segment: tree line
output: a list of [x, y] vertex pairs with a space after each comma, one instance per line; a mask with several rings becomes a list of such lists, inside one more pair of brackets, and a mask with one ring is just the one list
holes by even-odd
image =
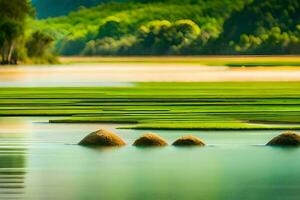
[[62, 55], [194, 55], [217, 54], [296, 54], [300, 53], [300, 4], [298, 0], [209, 0], [158, 0], [154, 1], [144, 0], [140, 2], [132, 0], [125, 3], [105, 3], [93, 8], [83, 8], [64, 17], [41, 20], [34, 20], [35, 12], [28, 0], [0, 0], [0, 56], [2, 64], [16, 64], [19, 60], [36, 63], [51, 62], [56, 62], [54, 53]]
[[[196, 18], [191, 15], [187, 18], [178, 18], [186, 12], [182, 7], [182, 13], [177, 13], [171, 10], [163, 11], [169, 13], [172, 17], [165, 19], [161, 16], [157, 15], [158, 11], [153, 13], [148, 12], [146, 17], [141, 14], [135, 17], [148, 20], [144, 20], [140, 23], [131, 18], [130, 14], [126, 15], [126, 20], [115, 15], [109, 18], [100, 24], [97, 29], [83, 34], [75, 31], [71, 34], [67, 35], [57, 43], [57, 50], [64, 55], [187, 55], [220, 54], [296, 54], [300, 53], [300, 4], [298, 0], [264, 0], [244, 1], [224, 1], [221, 3], [213, 0], [209, 2], [196, 0], [194, 8], [201, 5], [200, 9], [191, 11], [201, 13], [201, 17]], [[148, 11], [157, 9], [156, 3], [146, 4]], [[117, 14], [121, 12], [124, 13], [124, 4], [117, 4]], [[96, 15], [97, 10], [89, 9], [85, 9], [83, 13]], [[134, 9], [128, 11], [129, 14], [136, 10], [141, 10], [141, 6], [135, 8], [132, 4], [127, 4], [129, 9], [132, 5]], [[167, 0], [157, 6], [171, 5]], [[227, 12], [222, 12], [222, 7], [227, 5]], [[108, 10], [114, 6], [109, 4], [104, 8]], [[181, 4], [185, 7], [192, 4], [190, 0], [189, 4]], [[80, 21], [85, 19], [79, 18], [75, 20]], [[74, 21], [77, 13], [74, 14]], [[239, 2], [242, 6], [237, 6]], [[176, 16], [173, 20], [172, 16]], [[187, 0], [182, 0], [187, 3]]]
[[28, 60], [42, 62], [55, 62], [55, 57], [49, 49], [54, 40], [53, 38], [46, 34], [42, 32], [38, 31], [31, 33], [27, 31], [27, 19], [34, 16], [34, 10], [31, 5], [27, 0], [0, 0], [0, 45], [1, 59], [0, 64], [17, 64], [19, 60]]

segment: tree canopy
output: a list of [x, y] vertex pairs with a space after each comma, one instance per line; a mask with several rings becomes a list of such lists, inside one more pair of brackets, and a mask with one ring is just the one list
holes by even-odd
[[[40, 30], [48, 33], [55, 39], [56, 51], [64, 55], [140, 55], [203, 54], [291, 54], [300, 53], [300, 0], [190, 0], [130, 0], [108, 1], [97, 1], [97, 6], [89, 8], [77, 8], [65, 16], [32, 22], [32, 32]], [[86, 0], [85, 3], [90, 6], [94, 2]], [[69, 0], [61, 0], [63, 4]]]
[[0, 45], [2, 61], [3, 64], [11, 64], [16, 63], [17, 57], [16, 49], [18, 45], [17, 41], [23, 36], [24, 32], [25, 22], [26, 16], [30, 14], [31, 10], [30, 5], [27, 0], [0, 0]]
[[219, 41], [222, 45], [222, 49], [230, 53], [234, 52], [257, 53], [279, 53], [277, 54], [286, 53], [300, 53], [300, 49], [296, 51], [295, 45], [299, 46], [300, 38], [299, 32], [300, 18], [300, 2], [297, 0], [255, 0], [255, 1], [240, 11], [233, 13], [229, 19], [225, 21], [224, 30]]
[[[27, 56], [31, 57], [40, 57], [46, 55], [44, 53], [53, 41], [52, 37], [47, 36], [41, 32], [37, 32], [32, 34], [31, 36], [29, 32], [26, 36], [26, 24], [29, 17], [33, 17], [34, 13], [33, 8], [28, 0], [0, 0], [0, 52], [1, 64], [16, 64], [20, 58], [24, 60]], [[27, 43], [28, 36], [29, 35], [29, 40]]]

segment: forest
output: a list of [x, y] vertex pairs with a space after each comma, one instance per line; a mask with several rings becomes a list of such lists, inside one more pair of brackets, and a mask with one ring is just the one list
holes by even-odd
[[56, 62], [56, 57], [53, 52], [51, 48], [54, 38], [44, 32], [38, 30], [31, 32], [29, 27], [28, 20], [35, 18], [35, 10], [27, 0], [0, 0], [0, 50], [1, 54], [0, 57], [1, 59], [0, 64], [17, 64], [20, 60], [24, 62], [33, 63], [52, 63]]
[[[139, 1], [135, 0], [123, 1], [87, 1], [81, 1], [81, 6], [76, 5], [78, 1], [73, 1], [72, 8], [67, 6], [63, 12], [64, 16], [47, 18], [33, 21], [32, 29], [36, 31], [36, 27], [52, 36], [55, 40], [55, 50], [62, 55], [183, 55], [234, 54], [296, 54], [300, 52], [300, 3], [296, 0], [226, 0], [222, 1], [216, 0], [173, 0]], [[55, 0], [49, 0], [39, 4], [45, 5]], [[56, 11], [60, 12], [61, 7], [57, 5]], [[37, 9], [38, 13], [45, 11]]]
[[300, 54], [300, 4], [298, 0], [190, 0], [157, 0], [153, 1], [145, 0], [122, 0], [118, 1], [100, 0], [69, 1], [45, 0], [22, 1], [14, 0], [9, 1], [0, 0], [0, 44], [2, 63], [16, 63], [18, 59], [36, 63], [55, 62], [55, 55], [81, 55], [88, 56], [111, 55], [226, 55], [249, 54]]

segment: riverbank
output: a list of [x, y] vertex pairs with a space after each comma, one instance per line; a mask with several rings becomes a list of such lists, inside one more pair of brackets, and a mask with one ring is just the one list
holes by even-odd
[[265, 67], [278, 66], [293, 66], [300, 67], [300, 56], [298, 55], [263, 56], [255, 55], [236, 55], [234, 56], [143, 56], [119, 57], [109, 56], [103, 57], [99, 56], [91, 57], [80, 56], [70, 57], [60, 57], [59, 61], [63, 64], [96, 63], [127, 63], [132, 64], [136, 63], [147, 64], [182, 64], [186, 65], [193, 64], [208, 66], [221, 66], [244, 67], [242, 66], [250, 67], [267, 66]]

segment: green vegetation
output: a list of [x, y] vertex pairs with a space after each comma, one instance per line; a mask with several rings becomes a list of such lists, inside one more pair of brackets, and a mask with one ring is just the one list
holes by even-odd
[[22, 40], [21, 39], [24, 34], [25, 22], [26, 16], [30, 14], [30, 6], [26, 0], [14, 0], [8, 1], [4, 0], [0, 0], [0, 50], [1, 52], [2, 64], [13, 64], [17, 62], [18, 57], [16, 49], [17, 49], [19, 44]]
[[[103, 0], [63, 1], [51, 0], [35, 0], [31, 2], [37, 10], [37, 14], [44, 17], [68, 14], [64, 16], [39, 20], [33, 19], [34, 12], [27, 0], [18, 1], [14, 0], [10, 1], [0, 0], [0, 45], [2, 64], [15, 64], [19, 60], [26, 62], [41, 63], [51, 63], [56, 62], [53, 52], [63, 55], [82, 55], [86, 56], [109, 55], [177, 55], [230, 54], [300, 54], [300, 3], [296, 0], [201, 0], [157, 0], [153, 1], [147, 0], [121, 0], [117, 1]], [[232, 63], [228, 66], [255, 66], [255, 64]], [[298, 62], [292, 66], [299, 66]]]
[[[88, 7], [101, 3], [96, 7], [78, 9], [79, 1], [69, 4], [62, 13], [67, 13], [71, 10], [76, 10], [65, 16], [46, 19], [32, 22], [32, 30], [43, 30], [55, 38], [57, 51], [63, 55], [183, 55], [216, 54], [298, 54], [300, 47], [300, 3], [296, 0], [209, 0], [158, 0], [152, 1], [122, 0], [114, 2], [102, 0], [90, 1], [86, 0], [80, 3]], [[50, 0], [41, 2], [37, 1], [35, 5], [45, 4], [63, 8], [64, 3], [54, 4], [55, 0]]]
[[87, 57], [89, 56], [81, 57], [61, 57], [60, 59], [61, 63], [66, 64], [91, 63], [119, 63], [135, 64], [139, 63], [146, 64], [158, 64], [162, 65], [167, 64], [173, 64], [185, 66], [188, 65], [195, 65], [218, 66], [243, 67], [243, 66], [248, 67], [296, 67], [300, 66], [300, 56], [253, 56], [249, 55], [245, 56], [237, 55], [235, 56], [153, 56], [123, 57]]
[[52, 42], [54, 41], [52, 37], [42, 32], [38, 31], [34, 32], [26, 31], [27, 19], [33, 15], [33, 10], [31, 6], [27, 0], [0, 0], [0, 52], [1, 64], [16, 64], [20, 60], [24, 61], [37, 62], [39, 63], [44, 62], [54, 62], [55, 58], [49, 50]]
[[[222, 1], [216, 0], [207, 1], [201, 0], [166, 0], [164, 1], [132, 1], [125, 3], [104, 3], [92, 8], [82, 8], [78, 11], [72, 12], [67, 16], [53, 18], [32, 22], [32, 29], [45, 31], [56, 39], [56, 46], [59, 53], [65, 55], [146, 55], [191, 54], [203, 53], [208, 42], [212, 39], [216, 39], [221, 32], [224, 20], [228, 18], [232, 12], [240, 10], [248, 0], [226, 0]], [[178, 24], [182, 24], [180, 28]]]
[[260, 54], [287, 54], [300, 53], [300, 2], [296, 0], [255, 0], [254, 2], [240, 11], [233, 13], [229, 19], [224, 23], [224, 30], [217, 43], [221, 45], [221, 51], [217, 52], [233, 53]]
[[300, 99], [299, 82], [243, 82], [241, 83], [139, 83], [131, 87], [104, 87], [82, 88], [0, 88], [0, 116], [63, 116], [50, 122], [55, 123], [99, 123], [107, 122], [131, 124], [123, 128], [152, 129], [195, 129], [218, 130], [241, 130], [300, 129]]
[[54, 40], [52, 37], [45, 33], [40, 31], [35, 31], [37, 32], [32, 33], [30, 37], [28, 38], [26, 43], [25, 46], [27, 50], [27, 54], [33, 63], [56, 63], [57, 61], [55, 56], [52, 52], [51, 50], [51, 46]]

